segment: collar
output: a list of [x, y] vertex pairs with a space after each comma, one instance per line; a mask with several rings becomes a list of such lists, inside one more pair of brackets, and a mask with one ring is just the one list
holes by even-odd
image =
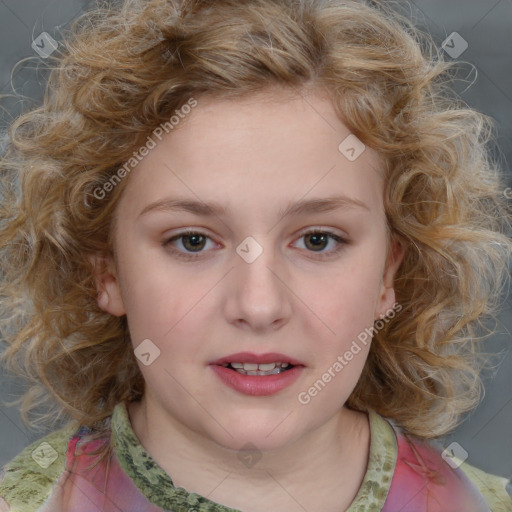
[[[175, 487], [169, 475], [162, 469], [141, 444], [134, 432], [130, 422], [127, 407], [123, 401], [115, 406], [112, 416], [112, 439], [114, 451], [121, 466], [137, 487], [149, 501], [167, 510], [173, 510], [183, 505], [199, 508], [205, 512], [239, 512], [180, 487]], [[381, 510], [384, 506], [389, 490], [396, 465], [398, 448], [395, 430], [388, 421], [373, 410], [368, 410], [371, 438], [368, 465], [362, 484], [353, 502], [346, 512], [360, 512], [368, 510]]]

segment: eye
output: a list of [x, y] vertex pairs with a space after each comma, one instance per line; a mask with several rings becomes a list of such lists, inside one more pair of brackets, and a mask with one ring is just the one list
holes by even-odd
[[[316, 229], [311, 229], [301, 235], [300, 239], [305, 239], [305, 246], [308, 251], [318, 253], [320, 257], [329, 257], [340, 252], [349, 241], [333, 232], [326, 230]], [[334, 249], [329, 251], [323, 251], [329, 244], [331, 240], [335, 242], [330, 245], [335, 245]]]
[[[331, 231], [316, 228], [309, 230], [301, 235], [298, 240], [305, 238], [305, 249], [309, 252], [317, 253], [320, 258], [330, 257], [339, 253], [349, 242], [344, 238]], [[183, 259], [189, 260], [199, 258], [204, 251], [208, 241], [212, 241], [210, 237], [205, 234], [198, 231], [187, 231], [178, 234], [162, 242], [162, 246], [168, 248], [174, 254]], [[329, 246], [329, 241], [333, 241], [334, 249], [325, 252], [325, 248]], [[176, 247], [177, 241], [181, 248]]]
[[[178, 234], [169, 239], [165, 240], [162, 244], [164, 247], [168, 247], [171, 251], [179, 257], [186, 259], [194, 259], [200, 257], [202, 251], [206, 245], [207, 240], [212, 240], [208, 236], [203, 233], [194, 231], [187, 231]], [[179, 241], [179, 243], [185, 250], [176, 249], [174, 245], [174, 241]]]

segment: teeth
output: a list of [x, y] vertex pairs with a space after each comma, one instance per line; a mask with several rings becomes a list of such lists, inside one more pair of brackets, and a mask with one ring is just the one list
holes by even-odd
[[268, 371], [272, 370], [277, 367], [285, 368], [289, 366], [289, 363], [283, 363], [279, 362], [263, 364], [251, 363], [247, 363], [233, 362], [229, 364], [236, 369], [243, 369], [247, 371], [254, 371], [258, 370], [263, 371]]
[[[289, 366], [289, 363], [283, 363], [279, 362], [262, 364], [252, 363], [248, 363], [234, 362], [230, 363], [231, 367], [240, 373], [246, 375], [271, 375], [280, 373]], [[222, 366], [228, 366], [227, 364]]]
[[282, 372], [283, 370], [279, 367], [267, 372], [268, 371], [253, 371], [235, 370], [240, 373], [241, 373], [252, 376], [264, 376], [277, 374]]
[[[257, 365], [260, 371], [268, 371], [273, 370], [276, 366], [276, 364], [274, 363], [269, 363], [267, 364], [259, 364]], [[245, 366], [244, 364], [244, 369], [246, 369]]]

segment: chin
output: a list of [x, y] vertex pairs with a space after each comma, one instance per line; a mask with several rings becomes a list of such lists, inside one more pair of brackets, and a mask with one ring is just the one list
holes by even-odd
[[213, 441], [227, 449], [239, 451], [244, 449], [264, 451], [272, 451], [281, 449], [294, 442], [301, 436], [301, 432], [291, 431], [292, 423], [286, 426], [284, 425], [287, 420], [280, 424], [286, 416], [285, 414], [277, 420], [274, 418], [270, 425], [267, 420], [258, 421], [254, 418], [240, 422], [232, 421], [226, 423], [226, 428], [227, 432], [222, 429], [211, 432], [205, 432], [205, 435]]

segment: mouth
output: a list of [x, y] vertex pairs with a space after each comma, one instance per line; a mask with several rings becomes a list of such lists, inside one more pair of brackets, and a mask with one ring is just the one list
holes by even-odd
[[304, 364], [298, 360], [287, 355], [279, 353], [272, 353], [258, 354], [247, 352], [228, 355], [209, 364], [223, 367], [236, 372], [242, 375], [255, 376], [267, 376], [280, 374], [291, 370], [297, 366], [304, 366]]
[[225, 385], [242, 394], [250, 396], [267, 396], [274, 395], [291, 386], [295, 383], [306, 366], [300, 361], [287, 355], [279, 353], [271, 353], [259, 354], [243, 352], [221, 358], [209, 364], [214, 373]]

